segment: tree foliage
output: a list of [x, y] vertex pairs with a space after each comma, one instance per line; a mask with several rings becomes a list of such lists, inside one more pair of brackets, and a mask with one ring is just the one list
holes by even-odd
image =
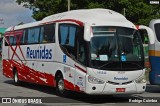
[[[113, 10], [118, 12], [124, 14], [124, 7], [125, 9], [125, 14], [126, 18], [136, 24], [141, 24], [148, 25], [151, 19], [160, 18], [160, 6], [158, 5], [153, 5], [149, 4], [149, 0], [148, 1], [146, 0], [70, 0], [71, 2], [71, 10], [78, 9], [98, 8], [105, 8]], [[67, 11], [68, 4], [68, 0], [16, 0], [18, 4], [23, 4], [24, 7], [29, 8], [33, 11], [33, 18], [37, 20], [40, 20], [45, 17], [49, 15], [61, 12]]]

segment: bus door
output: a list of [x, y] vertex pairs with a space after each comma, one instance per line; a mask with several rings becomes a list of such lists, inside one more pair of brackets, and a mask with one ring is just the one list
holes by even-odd
[[77, 37], [76, 44], [76, 60], [77, 60], [75, 64], [75, 90], [78, 91], [85, 91], [86, 83], [86, 75], [87, 71], [86, 66], [88, 62], [87, 61], [87, 57], [86, 59], [87, 55], [87, 45], [83, 38], [83, 31], [81, 28], [80, 31]]

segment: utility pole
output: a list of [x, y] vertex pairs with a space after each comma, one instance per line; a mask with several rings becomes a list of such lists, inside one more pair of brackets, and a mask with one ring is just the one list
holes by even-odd
[[0, 24], [4, 24], [4, 22], [3, 18], [0, 18]]
[[68, 11], [70, 11], [70, 0], [68, 0]]
[[126, 16], [126, 12], [125, 14], [126, 11], [124, 7], [124, 16]]

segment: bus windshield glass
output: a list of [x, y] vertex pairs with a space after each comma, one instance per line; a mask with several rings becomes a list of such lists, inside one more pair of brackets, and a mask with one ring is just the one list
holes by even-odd
[[99, 69], [118, 70], [134, 70], [143, 69], [144, 67], [144, 62], [143, 47], [141, 39], [139, 34], [137, 30], [131, 28], [119, 27], [97, 26], [99, 27], [93, 27], [93, 36], [91, 39], [90, 46], [91, 50], [90, 48], [91, 63], [92, 67], [98, 68]]

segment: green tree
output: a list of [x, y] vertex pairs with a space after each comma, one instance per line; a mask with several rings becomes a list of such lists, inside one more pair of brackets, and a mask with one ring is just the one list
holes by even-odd
[[[141, 24], [148, 25], [151, 19], [160, 18], [160, 6], [158, 5], [153, 5], [149, 4], [149, 0], [148, 1], [146, 0], [71, 0], [71, 8], [72, 10], [76, 9], [80, 9], [97, 8], [105, 8], [113, 10], [123, 14], [124, 12], [124, 7], [125, 9], [126, 18], [136, 24]], [[24, 7], [29, 8], [33, 11], [33, 18], [37, 20], [40, 20], [45, 17], [49, 15], [61, 12], [67, 11], [67, 4], [68, 0], [17, 0], [18, 5], [19, 4], [23, 4]]]
[[126, 11], [126, 18], [136, 24], [141, 24], [148, 25], [151, 19], [160, 18], [160, 6], [158, 5], [154, 5], [148, 4], [150, 3], [146, 1], [148, 0], [116, 0], [114, 6], [112, 6], [112, 9], [121, 13], [125, 12], [124, 11], [124, 7]]
[[[33, 11], [33, 15], [32, 17], [36, 20], [40, 20], [47, 16], [57, 13], [67, 11], [68, 5], [68, 1], [66, 0], [17, 0], [15, 1], [19, 4], [23, 4], [24, 7], [29, 8]], [[71, 9], [78, 9], [87, 8], [87, 0], [75, 0], [71, 2]]]

